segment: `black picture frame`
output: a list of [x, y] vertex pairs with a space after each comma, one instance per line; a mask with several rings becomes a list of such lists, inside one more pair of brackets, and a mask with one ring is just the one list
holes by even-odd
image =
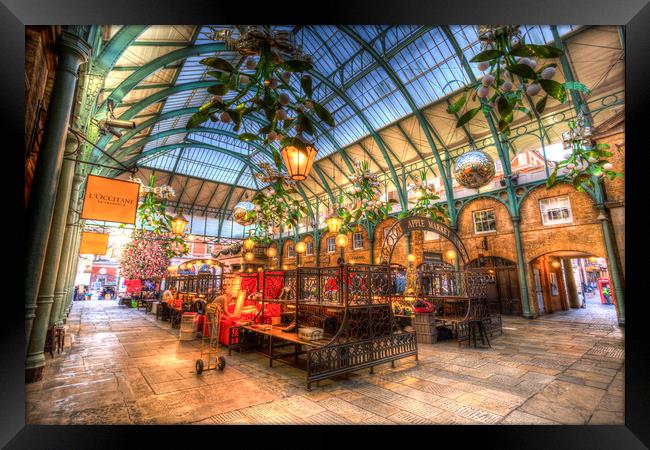
[[[649, 40], [650, 6], [646, 0], [505, 0], [426, 3], [418, 0], [338, 0], [327, 2], [266, 2], [256, 5], [249, 2], [222, 2], [191, 0], [110, 0], [3, 0], [0, 6], [3, 101], [1, 107], [5, 158], [9, 158], [2, 172], [20, 186], [10, 186], [12, 205], [4, 249], [12, 258], [23, 253], [24, 227], [23, 169], [24, 165], [24, 26], [48, 24], [146, 24], [202, 23], [437, 24], [522, 23], [559, 24], [603, 24], [624, 26], [626, 59], [626, 148], [631, 149], [626, 160], [626, 197], [634, 214], [647, 211], [647, 199], [643, 187], [643, 172], [647, 172], [645, 132], [648, 108]], [[600, 449], [647, 448], [650, 444], [650, 347], [646, 331], [648, 314], [647, 286], [643, 280], [645, 270], [642, 249], [647, 246], [647, 222], [639, 219], [626, 223], [626, 291], [628, 299], [626, 305], [625, 426], [572, 426], [408, 427], [358, 427], [352, 431], [365, 432], [363, 447], [367, 447], [372, 439], [402, 448], [426, 445], [464, 446], [471, 438], [482, 448], [543, 448]], [[6, 268], [1, 347], [0, 385], [2, 402], [0, 409], [0, 444], [9, 448], [117, 448], [136, 445], [156, 446], [155, 440], [169, 444], [178, 439], [178, 445], [214, 445], [221, 444], [247, 447], [257, 440], [257, 445], [285, 446], [293, 438], [291, 445], [312, 448], [321, 442], [329, 447], [338, 446], [341, 440], [352, 443], [349, 429], [299, 427], [308, 440], [298, 440], [290, 427], [267, 427], [253, 432], [237, 427], [199, 427], [47, 426], [25, 425], [24, 351], [25, 347], [23, 298], [21, 264], [15, 263]], [[324, 439], [313, 439], [323, 433]]]

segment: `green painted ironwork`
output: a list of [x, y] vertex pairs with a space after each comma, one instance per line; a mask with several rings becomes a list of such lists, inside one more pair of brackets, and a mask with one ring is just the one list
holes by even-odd
[[[435, 156], [438, 163], [439, 172], [445, 174], [444, 168], [439, 160], [438, 150], [429, 129], [428, 124], [421, 111], [416, 105], [414, 100], [390, 64], [379, 55], [374, 48], [370, 45], [348, 26], [337, 26], [340, 29], [353, 39], [369, 53], [380, 65], [401, 93], [409, 105], [422, 129]], [[453, 206], [453, 190], [450, 181], [447, 177], [443, 177], [444, 184], [449, 207], [449, 215], [451, 224], [455, 227], [456, 221], [456, 217], [455, 210]], [[408, 208], [408, 202], [406, 198], [403, 207], [404, 210]]]
[[[510, 177], [511, 171], [510, 160], [508, 151], [503, 149], [502, 144], [502, 137], [506, 144], [508, 141], [506, 136], [500, 136], [494, 124], [493, 118], [485, 106], [486, 100], [481, 98], [482, 110], [494, 139], [499, 157], [501, 160], [504, 173], [508, 198], [508, 210], [512, 219], [518, 264], [517, 265], [521, 295], [523, 317], [531, 318], [533, 317], [531, 310], [527, 279], [527, 267], [523, 252], [523, 246], [521, 240], [519, 210], [518, 205]], [[460, 46], [448, 26], [443, 25], [442, 28], [455, 51], [472, 84], [477, 81], [471, 68]]]

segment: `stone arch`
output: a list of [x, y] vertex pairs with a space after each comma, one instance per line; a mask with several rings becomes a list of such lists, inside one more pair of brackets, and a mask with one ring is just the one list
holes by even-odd
[[[525, 252], [525, 261], [529, 263], [544, 254], [561, 251], [575, 251], [590, 254], [601, 257], [606, 257], [606, 251], [601, 224], [598, 218], [598, 210], [592, 198], [588, 194], [579, 192], [568, 183], [561, 183], [548, 190], [544, 184], [531, 190], [521, 203], [520, 216], [522, 241]], [[539, 202], [543, 199], [558, 196], [568, 196], [570, 204], [572, 220], [568, 223], [553, 225], [543, 225]]]
[[457, 211], [457, 225], [460, 218], [464, 211], [468, 206], [477, 202], [478, 201], [485, 201], [483, 200], [491, 201], [500, 205], [504, 207], [510, 217], [510, 210], [507, 203], [506, 203], [501, 199], [497, 197], [487, 196], [480, 196], [473, 199], [462, 204], [460, 208]]

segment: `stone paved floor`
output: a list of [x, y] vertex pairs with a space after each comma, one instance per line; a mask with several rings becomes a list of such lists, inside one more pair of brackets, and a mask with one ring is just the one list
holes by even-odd
[[617, 326], [612, 308], [590, 301], [587, 309], [557, 313], [534, 320], [504, 316], [504, 335], [492, 339], [492, 349], [461, 348], [453, 341], [419, 345], [420, 363], [416, 364], [412, 357], [399, 361], [393, 370], [388, 363], [376, 368], [374, 376], [363, 370], [345, 379], [323, 381], [309, 392], [305, 389], [305, 372], [279, 363], [271, 369], [264, 357], [256, 353], [226, 355], [227, 367], [223, 372], [209, 371], [199, 376], [194, 373], [194, 363], [199, 354], [199, 342], [178, 342], [176, 331], [145, 312], [117, 306], [115, 301], [76, 302], [67, 323], [68, 342], [64, 353], [48, 360], [43, 381], [26, 385], [27, 423], [34, 424], [367, 424], [624, 424], [623, 332]]

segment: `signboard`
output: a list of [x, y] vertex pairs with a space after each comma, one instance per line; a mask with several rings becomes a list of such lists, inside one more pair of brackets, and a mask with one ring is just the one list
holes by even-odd
[[430, 218], [415, 216], [405, 218], [398, 221], [393, 224], [385, 235], [384, 242], [381, 251], [381, 259], [382, 263], [389, 263], [396, 244], [402, 236], [413, 231], [420, 230], [431, 231], [436, 233], [441, 237], [449, 241], [456, 249], [463, 263], [469, 261], [468, 255], [463, 243], [457, 233], [446, 225]]
[[81, 218], [86, 219], [131, 224], [135, 224], [140, 185], [133, 182], [89, 175], [87, 181]]
[[107, 252], [108, 244], [109, 234], [98, 233], [90, 232], [82, 232], [80, 247], [80, 254], [86, 254], [103, 255]]
[[425, 252], [423, 254], [423, 262], [426, 264], [430, 264], [441, 263], [443, 262], [442, 255], [441, 253]]

